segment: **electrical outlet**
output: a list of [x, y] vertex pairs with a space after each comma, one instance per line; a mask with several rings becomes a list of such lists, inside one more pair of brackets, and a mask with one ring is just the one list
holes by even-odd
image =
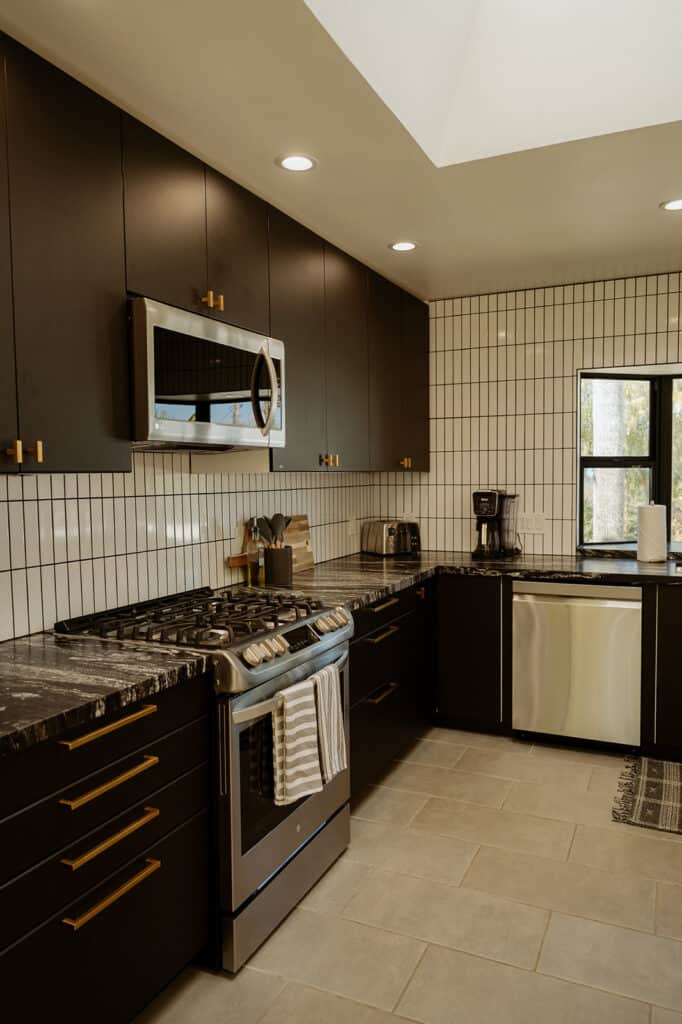
[[545, 517], [544, 513], [527, 512], [519, 514], [519, 534], [544, 534], [545, 530]]
[[545, 530], [545, 522], [546, 518], [544, 513], [534, 513], [533, 518], [534, 521], [533, 526], [534, 527], [533, 532], [536, 534], [544, 534]]

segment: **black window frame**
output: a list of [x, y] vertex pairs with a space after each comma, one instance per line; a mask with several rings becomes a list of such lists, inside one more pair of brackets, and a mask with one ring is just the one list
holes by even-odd
[[[650, 500], [666, 506], [667, 534], [670, 538], [671, 522], [672, 475], [672, 397], [673, 381], [681, 378], [681, 374], [617, 373], [586, 371], [580, 373], [578, 380], [577, 411], [578, 423], [578, 548], [615, 547], [633, 545], [637, 538], [620, 541], [584, 541], [584, 488], [585, 470], [591, 468], [649, 468], [651, 472], [651, 485]], [[649, 452], [647, 457], [603, 456], [582, 456], [582, 382], [587, 379], [597, 379], [618, 381], [627, 380], [648, 381], [650, 386]]]

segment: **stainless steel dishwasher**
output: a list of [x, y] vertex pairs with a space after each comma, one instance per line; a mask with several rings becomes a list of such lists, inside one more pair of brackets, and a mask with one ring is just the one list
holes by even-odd
[[639, 587], [520, 582], [513, 583], [513, 687], [512, 724], [514, 729], [553, 735], [639, 746], [641, 738], [641, 617], [642, 593]]

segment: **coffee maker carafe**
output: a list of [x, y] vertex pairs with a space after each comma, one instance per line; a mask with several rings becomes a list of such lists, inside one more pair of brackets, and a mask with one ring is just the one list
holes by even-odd
[[478, 538], [476, 547], [472, 554], [473, 558], [486, 559], [493, 559], [499, 557], [502, 552], [502, 528], [503, 492], [496, 490], [473, 491], [473, 511], [476, 516], [476, 527]]

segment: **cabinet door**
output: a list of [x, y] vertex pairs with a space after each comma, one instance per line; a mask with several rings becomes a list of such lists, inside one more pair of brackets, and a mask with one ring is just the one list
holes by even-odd
[[196, 312], [210, 312], [201, 302], [207, 286], [206, 245], [206, 200], [204, 166], [199, 160], [135, 119], [123, 114], [123, 140], [127, 287], [129, 291]]
[[130, 460], [120, 130], [120, 112], [97, 95], [19, 45], [7, 43], [8, 140], [18, 401], [21, 438], [29, 449], [39, 439], [45, 443], [45, 461], [41, 466], [28, 456], [25, 469], [46, 471], [129, 470]]
[[425, 303], [407, 293], [402, 295], [401, 382], [403, 421], [403, 447], [410, 460], [412, 470], [429, 471], [429, 329], [428, 308]]
[[400, 460], [408, 454], [403, 449], [404, 432], [401, 387], [401, 290], [377, 274], [369, 271], [369, 284], [368, 333], [369, 337], [369, 423], [370, 465], [372, 469], [395, 471], [400, 470]]
[[[6, 98], [4, 88], [0, 93], [0, 472], [15, 472], [19, 467], [4, 452], [14, 444], [18, 434], [16, 395], [16, 371], [15, 364], [10, 249], [6, 120]], [[4, 40], [0, 39], [0, 62], [4, 70]]]
[[214, 315], [225, 322], [266, 335], [269, 331], [268, 244], [267, 204], [214, 170], [206, 167], [206, 211], [208, 258], [207, 284], [215, 293], [224, 295], [224, 312], [215, 311]]
[[306, 471], [320, 468], [320, 455], [326, 452], [325, 342], [324, 335], [324, 256], [322, 239], [275, 209], [270, 209], [270, 334], [285, 343], [285, 396], [286, 448], [273, 450], [273, 469]]
[[657, 633], [656, 639], [657, 651], [654, 672], [654, 690], [655, 708], [653, 718], [653, 740], [659, 756], [682, 758], [682, 686], [680, 682], [680, 667], [678, 635], [682, 616], [682, 590], [675, 586], [658, 586]]
[[369, 366], [367, 335], [367, 271], [365, 267], [333, 246], [325, 245], [325, 331], [327, 418], [327, 444], [329, 452], [339, 457], [338, 471], [370, 469], [368, 440], [369, 410], [368, 406]]
[[502, 721], [502, 660], [501, 627], [502, 590], [500, 577], [486, 577], [445, 575], [438, 578], [437, 599], [437, 629], [438, 651], [436, 712], [438, 718], [449, 724], [465, 728], [494, 731], [500, 730]]

